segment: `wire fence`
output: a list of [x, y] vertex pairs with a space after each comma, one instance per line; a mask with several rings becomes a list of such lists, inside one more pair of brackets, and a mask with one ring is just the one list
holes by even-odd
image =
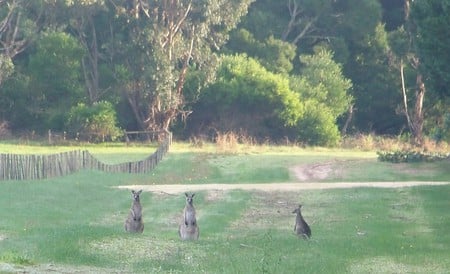
[[156, 151], [151, 155], [140, 161], [120, 163], [121, 164], [107, 164], [102, 162], [97, 159], [87, 150], [78, 150], [48, 155], [31, 155], [9, 154], [0, 154], [0, 180], [28, 180], [45, 179], [68, 175], [84, 169], [99, 170], [104, 172], [119, 173], [145, 173], [154, 169], [168, 151], [172, 141], [172, 137], [170, 132], [159, 145]]

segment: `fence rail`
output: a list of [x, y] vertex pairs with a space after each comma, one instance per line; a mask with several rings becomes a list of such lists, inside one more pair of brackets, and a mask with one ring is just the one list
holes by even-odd
[[27, 180], [44, 179], [68, 175], [75, 172], [85, 169], [91, 169], [114, 173], [145, 173], [153, 170], [163, 157], [169, 150], [172, 140], [170, 132], [160, 144], [155, 152], [148, 157], [140, 161], [132, 162], [128, 162], [117, 164], [107, 164], [100, 161], [86, 150], [78, 150], [49, 155], [30, 155], [8, 154], [0, 154], [0, 180]]

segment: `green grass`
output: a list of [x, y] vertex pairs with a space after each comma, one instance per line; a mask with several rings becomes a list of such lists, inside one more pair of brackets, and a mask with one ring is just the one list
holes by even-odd
[[[184, 204], [184, 196], [144, 192], [141, 196], [144, 213], [145, 229], [143, 235], [132, 235], [124, 233], [123, 224], [131, 203], [131, 193], [114, 187], [120, 185], [167, 183], [252, 183], [294, 181], [288, 167], [304, 164], [330, 163], [340, 171], [327, 180], [336, 181], [353, 179], [359, 181], [450, 180], [444, 162], [408, 165], [395, 165], [377, 162], [372, 153], [368, 152], [286, 149], [269, 148], [232, 154], [217, 153], [210, 149], [190, 149], [182, 144], [176, 144], [169, 154], [151, 174], [108, 174], [95, 171], [84, 171], [66, 177], [37, 181], [0, 181], [0, 272], [37, 271], [46, 272], [50, 263], [53, 272], [86, 272], [109, 273], [115, 271], [142, 273], [342, 273], [446, 273], [450, 267], [450, 238], [448, 231], [450, 224], [449, 208], [450, 186], [419, 187], [395, 189], [364, 188], [291, 192], [203, 191], [194, 196], [200, 230], [200, 240], [196, 242], [180, 242], [177, 233], [177, 226]], [[304, 204], [303, 215], [311, 226], [313, 235], [310, 241], [299, 240], [293, 233], [295, 215], [291, 213], [298, 203]], [[97, 148], [112, 156], [109, 160], [131, 159], [142, 153], [139, 149], [131, 150], [112, 146]]]
[[305, 165], [328, 164], [332, 171], [329, 177], [322, 180], [330, 182], [348, 181], [352, 182], [360, 181], [450, 181], [450, 172], [448, 172], [448, 161], [431, 163], [393, 164], [377, 161], [375, 152], [371, 152], [325, 149], [304, 149], [292, 147], [255, 147], [249, 148], [240, 153], [228, 154], [217, 153], [210, 147], [203, 149], [193, 149], [189, 153], [189, 147], [183, 144], [176, 144], [171, 150], [168, 157], [163, 160], [155, 171], [151, 173], [149, 181], [142, 183], [159, 184], [197, 183], [261, 183], [295, 181], [295, 177], [289, 169], [299, 165]]

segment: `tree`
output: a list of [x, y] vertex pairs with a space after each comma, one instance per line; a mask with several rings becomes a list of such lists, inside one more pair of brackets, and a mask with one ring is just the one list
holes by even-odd
[[113, 86], [116, 84], [112, 75], [112, 69], [108, 63], [108, 57], [111, 57], [105, 49], [105, 45], [108, 44], [113, 37], [111, 37], [111, 32], [115, 33], [115, 30], [111, 30], [114, 20], [114, 14], [102, 0], [92, 0], [87, 2], [81, 1], [68, 2], [65, 8], [68, 17], [70, 18], [69, 25], [73, 31], [74, 35], [85, 50], [85, 54], [81, 61], [86, 92], [88, 103], [92, 104], [105, 98], [108, 91], [112, 91]]
[[437, 93], [442, 96], [450, 97], [450, 57], [448, 53], [450, 50], [450, 30], [448, 27], [450, 24], [450, 5], [449, 1], [429, 0], [425, 1], [419, 0], [411, 2], [411, 10], [410, 19], [413, 26], [414, 35], [417, 48], [417, 55], [420, 59], [421, 63], [421, 72], [423, 73], [429, 90]]
[[179, 115], [186, 116], [190, 113], [184, 108], [186, 103], [183, 93], [184, 84], [189, 71], [199, 71], [206, 75], [205, 80], [212, 79], [216, 61], [215, 52], [226, 42], [228, 32], [236, 25], [241, 16], [245, 14], [251, 0], [166, 0], [145, 2], [139, 1], [131, 1], [136, 5], [128, 6], [129, 1], [120, 1], [121, 5], [115, 4], [116, 17], [114, 36], [107, 48], [111, 53], [117, 81], [121, 83], [123, 94], [128, 101], [141, 129], [160, 130], [167, 130], [171, 124]]
[[[27, 0], [0, 0], [0, 68], [4, 68], [5, 64], [11, 63], [16, 56], [24, 52], [39, 36], [41, 31], [46, 28], [53, 25], [53, 20], [56, 13], [54, 8], [55, 2], [67, 0], [35, 0], [31, 1]], [[0, 69], [0, 84], [5, 77], [2, 75], [4, 71]]]
[[235, 55], [231, 56], [224, 56], [217, 73], [217, 80], [203, 91], [198, 102], [193, 107], [194, 112], [188, 120], [188, 127], [192, 134], [207, 134], [212, 130], [222, 132], [232, 131], [236, 132], [243, 131], [251, 137], [261, 140], [265, 138], [280, 139], [286, 136], [287, 129], [294, 126], [303, 114], [303, 108], [298, 95], [289, 88], [289, 79], [281, 74], [276, 74], [268, 71], [256, 60], [245, 55]]
[[276, 73], [282, 73], [287, 74], [291, 72], [293, 68], [293, 60], [296, 55], [296, 47], [292, 44], [270, 36], [262, 42], [257, 40], [248, 30], [242, 28], [232, 32], [230, 40], [225, 49], [237, 53], [246, 53], [247, 55], [256, 59], [269, 70]]
[[[403, 98], [403, 106], [402, 113], [406, 116], [407, 123], [413, 138], [413, 142], [420, 146], [423, 142], [424, 111], [423, 109], [426, 91], [424, 79], [421, 69], [421, 61], [417, 53], [416, 41], [414, 31], [415, 27], [410, 17], [410, 0], [405, 0], [405, 25], [392, 32], [390, 36], [391, 56], [391, 64], [397, 67], [400, 75], [401, 91]], [[413, 84], [409, 84], [409, 73], [414, 80]], [[410, 95], [410, 90], [414, 90], [414, 95]], [[412, 100], [413, 107], [409, 108]]]
[[353, 104], [353, 98], [349, 94], [352, 84], [350, 80], [345, 78], [343, 74], [341, 65], [333, 61], [333, 56], [331, 52], [318, 47], [316, 54], [310, 55], [303, 55], [299, 58], [304, 66], [299, 76], [295, 76], [291, 77], [291, 89], [297, 92], [302, 103], [305, 107], [305, 115], [299, 119], [296, 125], [297, 133], [297, 139], [308, 144], [334, 146], [339, 140], [340, 136], [337, 124], [337, 118], [344, 113]]
[[360, 54], [350, 59], [346, 66], [347, 75], [351, 77], [353, 85], [352, 94], [355, 99], [353, 108], [354, 116], [352, 123], [350, 123], [354, 130], [379, 134], [388, 134], [395, 135], [400, 133], [404, 129], [405, 123], [404, 117], [398, 115], [398, 105], [402, 100], [402, 96], [399, 91], [400, 85], [398, 69], [390, 65], [392, 60], [389, 56], [389, 35], [385, 30], [385, 26], [380, 23], [376, 28], [374, 35], [367, 36], [361, 43], [367, 45], [359, 49]]
[[50, 32], [44, 34], [39, 40], [35, 51], [30, 57], [28, 68], [28, 75], [30, 76], [29, 97], [32, 98], [29, 104], [36, 117], [40, 117], [35, 129], [40, 129], [44, 130], [51, 129], [62, 130], [64, 125], [64, 116], [69, 109], [84, 98], [83, 82], [81, 72], [81, 61], [84, 51], [76, 39], [66, 33], [60, 32]]
[[27, 17], [26, 9], [30, 4], [23, 0], [0, 0], [0, 85], [12, 72], [14, 67], [12, 59], [26, 48], [33, 34], [33, 27], [30, 28], [31, 23]]

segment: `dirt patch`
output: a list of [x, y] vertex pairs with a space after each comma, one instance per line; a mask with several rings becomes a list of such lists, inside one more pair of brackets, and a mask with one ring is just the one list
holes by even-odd
[[394, 188], [409, 187], [427, 185], [448, 185], [450, 182], [435, 182], [413, 181], [408, 182], [339, 182], [333, 183], [311, 182], [275, 183], [253, 184], [190, 184], [186, 185], [182, 184], [164, 185], [132, 185], [118, 186], [119, 189], [142, 189], [143, 191], [150, 192], [172, 194], [176, 194], [183, 193], [187, 191], [204, 191], [202, 190], [213, 191], [240, 190], [261, 191], [294, 191], [311, 190], [334, 189], [347, 188], [364, 187], [387, 188]]
[[330, 162], [328, 163], [312, 164], [295, 166], [291, 168], [290, 169], [290, 170], [299, 181], [300, 181], [322, 180], [328, 178], [333, 172], [333, 163]]
[[209, 192], [208, 190], [207, 197], [206, 195], [205, 199], [207, 202], [212, 202], [216, 201], [221, 200], [224, 198], [224, 192], [217, 190], [210, 190]]

